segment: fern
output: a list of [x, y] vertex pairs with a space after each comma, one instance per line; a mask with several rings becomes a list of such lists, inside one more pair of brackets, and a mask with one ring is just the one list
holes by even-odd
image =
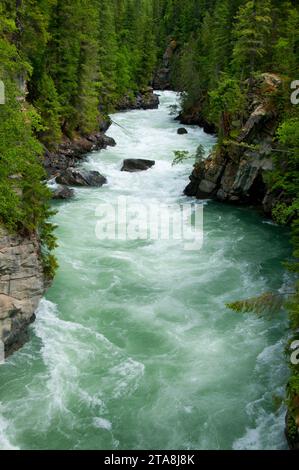
[[276, 293], [268, 292], [256, 297], [251, 298], [226, 304], [227, 307], [234, 311], [238, 313], [255, 313], [261, 315], [267, 313], [275, 313], [281, 310], [281, 309], [285, 304], [285, 297], [293, 294], [292, 292], [288, 293]]

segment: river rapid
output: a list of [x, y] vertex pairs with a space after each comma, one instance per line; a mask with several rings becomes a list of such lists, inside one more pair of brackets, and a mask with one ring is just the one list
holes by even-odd
[[[53, 285], [41, 303], [32, 330], [32, 340], [0, 368], [0, 449], [285, 449], [284, 409], [272, 397], [283, 396], [288, 374], [284, 353], [287, 322], [283, 311], [271, 319], [251, 314], [237, 314], [224, 307], [227, 302], [252, 296], [274, 289], [283, 289], [288, 280], [281, 263], [290, 252], [287, 234], [284, 230], [268, 222], [251, 209], [234, 207], [208, 201], [195, 201], [199, 205], [204, 204], [204, 242], [201, 249], [187, 252], [181, 240], [101, 240], [96, 237], [97, 209], [101, 204], [115, 203], [121, 195], [134, 203], [170, 206], [191, 201], [182, 194], [192, 168], [192, 159], [172, 168], [173, 150], [194, 151], [200, 143], [209, 151], [216, 141], [196, 126], [187, 126], [188, 135], [177, 135], [178, 124], [170, 113], [170, 107], [179, 101], [175, 92], [160, 92], [161, 105], [158, 110], [122, 112], [112, 116], [115, 122], [107, 133], [117, 141], [116, 147], [90, 154], [83, 167], [99, 171], [107, 177], [109, 183], [101, 188], [79, 188], [73, 201], [55, 204], [58, 211], [54, 219], [57, 224], [59, 270]], [[119, 172], [124, 158], [148, 158], [157, 161], [152, 169], [139, 173]]]

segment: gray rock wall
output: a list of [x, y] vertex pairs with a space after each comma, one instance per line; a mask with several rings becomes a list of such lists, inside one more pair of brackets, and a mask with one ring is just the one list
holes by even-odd
[[273, 194], [268, 191], [263, 179], [264, 173], [273, 169], [272, 152], [275, 145], [275, 134], [278, 122], [275, 107], [272, 102], [271, 93], [257, 93], [261, 88], [267, 86], [273, 93], [279, 90], [282, 82], [275, 74], [261, 74], [260, 82], [255, 95], [251, 94], [251, 106], [247, 118], [236, 139], [229, 144], [223, 145], [215, 151], [205, 160], [195, 165], [189, 184], [185, 190], [185, 195], [194, 196], [200, 199], [212, 198], [222, 201], [238, 203], [247, 203], [261, 205], [266, 213], [270, 213], [278, 200], [282, 197], [281, 193]]

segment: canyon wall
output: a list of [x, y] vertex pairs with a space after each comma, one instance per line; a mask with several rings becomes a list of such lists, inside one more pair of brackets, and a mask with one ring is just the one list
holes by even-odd
[[28, 327], [36, 317], [34, 313], [46, 289], [46, 285], [40, 253], [40, 245], [35, 235], [28, 236], [14, 235], [9, 234], [6, 230], [0, 227], [0, 340], [4, 343], [6, 356], [10, 354], [21, 347], [28, 338]]

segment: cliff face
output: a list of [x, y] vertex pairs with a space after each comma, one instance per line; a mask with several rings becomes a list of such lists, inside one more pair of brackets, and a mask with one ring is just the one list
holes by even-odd
[[[255, 84], [249, 96], [249, 104], [244, 125], [238, 129], [237, 137], [228, 141], [215, 151], [204, 161], [195, 165], [194, 170], [190, 178], [190, 182], [185, 191], [186, 195], [202, 199], [207, 198], [212, 198], [222, 201], [241, 203], [250, 203], [262, 205], [266, 213], [270, 212], [274, 205], [283, 195], [268, 192], [263, 179], [263, 173], [273, 168], [272, 158], [275, 134], [278, 120], [273, 98], [278, 93], [282, 83], [279, 77], [273, 74], [263, 74]], [[237, 120], [235, 126], [240, 125]]]
[[36, 317], [34, 313], [46, 289], [46, 285], [40, 255], [40, 247], [36, 236], [24, 237], [17, 235], [9, 235], [5, 229], [0, 228], [0, 340], [4, 343], [6, 356], [10, 354], [21, 347], [28, 338], [28, 327]]

